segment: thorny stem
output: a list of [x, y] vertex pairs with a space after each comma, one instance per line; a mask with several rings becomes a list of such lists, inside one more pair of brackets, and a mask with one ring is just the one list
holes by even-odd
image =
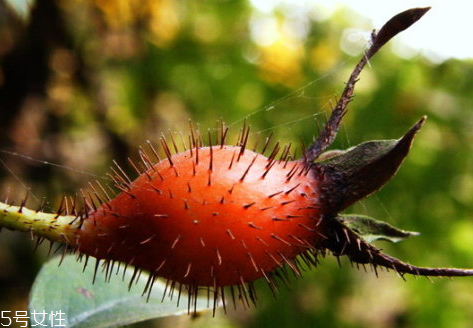
[[75, 216], [53, 214], [30, 210], [22, 206], [15, 206], [6, 204], [0, 202], [0, 229], [4, 227], [9, 229], [21, 231], [25, 232], [29, 232], [33, 235], [57, 242], [71, 244], [72, 239], [79, 224], [80, 220], [76, 220]]
[[327, 238], [324, 246], [338, 256], [346, 255], [352, 262], [363, 264], [370, 264], [375, 270], [379, 266], [394, 270], [401, 275], [408, 274], [419, 276], [439, 276], [444, 277], [467, 276], [473, 276], [473, 269], [443, 268], [437, 268], [419, 267], [411, 265], [384, 253], [380, 250], [364, 240], [357, 234], [336, 220], [332, 220], [332, 235]]
[[425, 8], [416, 8], [405, 11], [391, 18], [381, 29], [378, 33], [372, 32], [372, 43], [370, 47], [354, 68], [347, 82], [342, 94], [333, 110], [329, 119], [326, 123], [323, 130], [319, 135], [315, 142], [307, 149], [303, 157], [306, 163], [310, 163], [317, 159], [322, 152], [334, 142], [342, 119], [347, 112], [347, 108], [353, 97], [355, 85], [361, 72], [370, 58], [374, 56], [383, 45], [400, 32], [406, 29], [422, 17], [431, 7]]

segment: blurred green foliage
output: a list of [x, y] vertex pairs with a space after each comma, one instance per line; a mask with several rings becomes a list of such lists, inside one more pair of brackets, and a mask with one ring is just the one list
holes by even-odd
[[[30, 190], [28, 205], [33, 208], [47, 198], [46, 209], [55, 209], [64, 193], [73, 195], [90, 180], [103, 179], [113, 159], [125, 165], [127, 157], [136, 158], [138, 145], [145, 145], [147, 139], [157, 144], [160, 136], [172, 134], [180, 141], [179, 132], [187, 134], [189, 119], [205, 134], [222, 118], [230, 127], [233, 142], [245, 118], [251, 126], [254, 140], [274, 134], [277, 141], [308, 144], [324, 121], [356, 60], [343, 52], [340, 46], [344, 29], [352, 26], [370, 31], [369, 23], [347, 10], [341, 10], [324, 19], [316, 5], [307, 12], [286, 6], [265, 14], [257, 11], [246, 1], [217, 0], [186, 2], [175, 0], [84, 0], [68, 1], [36, 0], [28, 18], [21, 18], [7, 5], [0, 5], [0, 193], [18, 201]], [[395, 245], [379, 243], [388, 253], [417, 265], [473, 267], [473, 95], [473, 66], [471, 62], [450, 60], [435, 65], [420, 56], [404, 60], [389, 52], [389, 46], [374, 58], [363, 75], [335, 147], [346, 148], [366, 140], [400, 137], [421, 115], [428, 114], [429, 118], [399, 173], [383, 190], [354, 207], [351, 211], [386, 220], [406, 230], [419, 231], [422, 235]], [[473, 322], [473, 279], [433, 280], [407, 278], [407, 283], [393, 273], [358, 270], [342, 259], [342, 269], [329, 255], [317, 269], [292, 282], [289, 290], [283, 287], [275, 300], [263, 282], [259, 284], [259, 303], [256, 309], [232, 311], [227, 314], [174, 317], [141, 324], [137, 327], [378, 327], [467, 327]], [[0, 237], [0, 310], [25, 310], [29, 288], [47, 253], [47, 245], [34, 254], [28, 236], [6, 231]]]

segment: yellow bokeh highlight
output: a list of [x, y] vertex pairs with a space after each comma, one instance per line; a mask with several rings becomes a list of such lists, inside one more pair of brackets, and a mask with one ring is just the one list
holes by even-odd
[[180, 10], [178, 2], [174, 0], [145, 0], [141, 1], [123, 0], [92, 0], [92, 2], [103, 14], [105, 22], [111, 29], [126, 29], [132, 27], [136, 22], [140, 24], [144, 22], [145, 29], [148, 34], [150, 41], [159, 46], [164, 47], [174, 40], [180, 28], [181, 20], [179, 14]]
[[149, 15], [148, 25], [151, 36], [151, 41], [158, 46], [165, 46], [174, 40], [179, 30], [181, 21], [179, 15], [179, 10], [177, 2], [172, 0], [147, 0], [147, 11]]
[[131, 23], [135, 21], [137, 12], [134, 7], [139, 7], [140, 2], [136, 1], [136, 2], [128, 0], [94, 0], [95, 5], [103, 12], [105, 18], [108, 25], [113, 28], [118, 28]]
[[269, 82], [282, 84], [287, 87], [295, 87], [300, 83], [303, 77], [301, 65], [305, 55], [304, 48], [300, 41], [290, 37], [285, 32], [280, 32], [279, 38], [273, 43], [267, 46], [260, 46], [260, 59], [259, 63], [262, 77]]
[[317, 71], [323, 72], [327, 72], [331, 70], [340, 60], [340, 54], [339, 47], [335, 43], [331, 42], [324, 42], [313, 47], [310, 51], [309, 56], [310, 64], [313, 69]]

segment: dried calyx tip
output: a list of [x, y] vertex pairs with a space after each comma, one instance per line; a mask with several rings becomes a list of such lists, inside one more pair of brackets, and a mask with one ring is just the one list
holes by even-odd
[[391, 39], [399, 33], [407, 29], [421, 18], [431, 7], [425, 7], [423, 8], [415, 8], [407, 10], [396, 15], [383, 25], [377, 34], [373, 34], [372, 47], [367, 51], [366, 56], [369, 60], [379, 49]]
[[372, 45], [365, 54], [359, 61], [353, 70], [347, 82], [344, 90], [323, 129], [314, 143], [313, 142], [303, 155], [303, 159], [306, 163], [310, 163], [318, 158], [334, 141], [338, 132], [343, 116], [346, 114], [348, 106], [351, 101], [354, 94], [355, 85], [362, 71], [369, 59], [375, 55], [389, 40], [402, 31], [408, 28], [423, 16], [431, 7], [417, 8], [407, 10], [391, 18], [380, 30], [377, 34], [373, 31], [372, 40]]

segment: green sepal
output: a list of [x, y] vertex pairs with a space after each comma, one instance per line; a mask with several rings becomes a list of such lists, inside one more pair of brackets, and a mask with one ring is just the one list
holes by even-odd
[[337, 220], [352, 231], [356, 233], [362, 238], [369, 243], [378, 240], [386, 240], [395, 243], [403, 240], [409, 237], [420, 235], [416, 232], [406, 231], [395, 227], [383, 221], [372, 218], [367, 216], [354, 214], [349, 214], [347, 215], [340, 215], [335, 218]]
[[365, 197], [374, 193], [387, 183], [397, 171], [402, 162], [407, 155], [416, 134], [422, 126], [427, 117], [422, 117], [404, 136], [396, 140], [377, 140], [365, 142], [345, 151], [340, 151], [330, 152], [322, 156], [323, 161], [316, 162], [313, 167], [314, 172], [318, 175], [319, 181], [319, 187], [325, 198], [324, 205], [326, 212], [333, 213], [338, 213]]

